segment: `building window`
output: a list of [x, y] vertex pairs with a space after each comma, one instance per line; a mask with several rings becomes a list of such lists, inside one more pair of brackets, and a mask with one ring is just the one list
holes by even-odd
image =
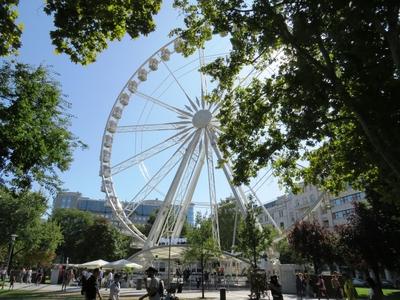
[[280, 222], [280, 227], [283, 228], [284, 228], [284, 222]]
[[279, 217], [282, 218], [283, 216], [283, 210], [280, 210], [279, 213]]

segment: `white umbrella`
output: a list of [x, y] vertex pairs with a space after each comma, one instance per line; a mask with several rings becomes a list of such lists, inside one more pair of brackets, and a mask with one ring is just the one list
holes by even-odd
[[143, 266], [125, 259], [120, 259], [122, 260], [119, 260], [103, 265], [103, 268], [112, 269], [119, 269], [126, 268], [142, 269], [143, 267]]
[[78, 266], [85, 268], [97, 268], [102, 267], [107, 264], [108, 264], [108, 262], [104, 260], [100, 259], [98, 260], [92, 261], [81, 264]]

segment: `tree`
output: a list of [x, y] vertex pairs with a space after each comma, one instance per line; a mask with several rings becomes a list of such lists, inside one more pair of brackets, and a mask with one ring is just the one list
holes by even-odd
[[276, 248], [280, 255], [279, 254], [279, 259], [281, 264], [302, 264], [307, 263], [305, 259], [299, 256], [299, 255], [288, 242], [287, 239], [283, 239], [277, 243]]
[[[72, 61], [83, 65], [94, 62], [98, 54], [106, 48], [109, 41], [120, 40], [127, 34], [133, 39], [143, 35], [147, 35], [155, 29], [153, 17], [161, 8], [161, 0], [121, 0], [108, 0], [99, 2], [95, 0], [76, 1], [70, 0], [47, 0], [44, 9], [45, 14], [54, 16], [54, 29], [49, 33], [57, 52], [69, 55]], [[0, 56], [8, 55], [15, 52], [22, 45], [20, 40], [23, 26], [15, 24], [18, 14], [16, 8], [19, 2], [18, 0], [7, 0], [0, 8], [0, 30], [1, 34], [0, 49]]]
[[20, 38], [22, 33], [22, 25], [20, 24], [18, 25], [15, 23], [18, 16], [18, 14], [15, 8], [18, 4], [20, 0], [8, 0], [0, 6], [0, 30], [1, 34], [0, 45], [0, 56], [4, 56], [15, 53], [20, 48], [21, 44]]
[[184, 255], [184, 260], [189, 261], [200, 262], [201, 269], [202, 287], [202, 298], [204, 298], [204, 269], [207, 263], [213, 258], [217, 258], [220, 254], [220, 250], [216, 242], [213, 238], [212, 233], [212, 223], [211, 219], [203, 217], [202, 218], [199, 214], [196, 218], [196, 225], [188, 231], [187, 237], [187, 241], [188, 247]]
[[[339, 192], [348, 182], [357, 188], [364, 189], [373, 183], [380, 182], [379, 190], [387, 192], [392, 189], [392, 196], [399, 193], [400, 181], [400, 124], [399, 120], [400, 104], [398, 100], [400, 93], [400, 41], [399, 2], [383, 0], [363, 1], [289, 1], [268, 0], [264, 1], [226, 0], [192, 2], [185, 0], [176, 0], [175, 5], [181, 8], [185, 16], [185, 28], [173, 31], [185, 39], [184, 53], [189, 54], [211, 37], [212, 33], [229, 33], [232, 50], [226, 58], [221, 58], [202, 69], [220, 83], [210, 97], [210, 101], [219, 101], [222, 105], [219, 117], [222, 129], [220, 144], [226, 159], [232, 160], [234, 165], [235, 183], [247, 182], [260, 169], [272, 163], [276, 174], [289, 186], [294, 186], [298, 180], [320, 185], [333, 192]], [[272, 76], [254, 78], [248, 86], [235, 88], [234, 80], [245, 67], [250, 65], [256, 66], [258, 71], [275, 65], [277, 70]], [[298, 161], [309, 161], [307, 168], [299, 168]]]
[[89, 250], [84, 248], [84, 241], [86, 234], [90, 227], [95, 222], [94, 217], [91, 213], [80, 211], [76, 209], [56, 209], [53, 213], [51, 218], [61, 229], [63, 237], [63, 242], [57, 249], [57, 255], [59, 255], [61, 262], [65, 262], [68, 256], [70, 262], [75, 263], [83, 262], [85, 254]]
[[260, 299], [260, 295], [262, 290], [262, 286], [265, 284], [265, 280], [260, 280], [260, 275], [258, 271], [257, 264], [272, 242], [272, 236], [273, 232], [271, 226], [261, 226], [258, 220], [258, 217], [261, 213], [261, 207], [256, 206], [254, 200], [250, 197], [247, 209], [245, 219], [241, 223], [239, 229], [238, 240], [236, 248], [236, 251], [240, 252], [241, 256], [249, 260], [251, 266], [250, 273], [250, 280], [251, 290], [255, 292], [256, 299]]
[[18, 265], [39, 264], [46, 265], [50, 264], [55, 255], [55, 251], [62, 239], [60, 229], [54, 222], [42, 220], [42, 216], [46, 212], [47, 206], [47, 200], [42, 194], [34, 192], [25, 192], [16, 194], [3, 187], [0, 187], [0, 249], [0, 260], [5, 262], [8, 258], [8, 246], [11, 234], [17, 234], [14, 251], [14, 262]]
[[323, 263], [327, 263], [330, 264], [334, 262], [334, 253], [333, 244], [334, 237], [332, 233], [325, 228], [321, 227], [319, 223], [315, 222], [301, 221], [296, 223], [288, 236], [289, 243], [298, 254], [304, 259], [313, 263], [315, 275], [320, 273]]
[[65, 111], [69, 104], [64, 100], [58, 83], [52, 79], [49, 70], [42, 66], [35, 68], [25, 64], [15, 63], [3, 63], [0, 69], [0, 184], [16, 190], [30, 189], [32, 181], [53, 190], [59, 183], [57, 171], [65, 171], [70, 165], [74, 148], [83, 144], [76, 139], [68, 129], [70, 117]]
[[93, 224], [88, 227], [88, 228], [84, 233], [82, 244], [82, 248], [85, 250], [82, 254], [81, 260], [86, 261], [95, 260], [101, 258], [110, 261], [116, 260], [127, 257], [130, 253], [130, 238], [119, 232], [107, 219], [101, 218], [96, 218]]
[[[400, 251], [400, 243], [397, 237], [400, 233], [400, 211], [397, 206], [392, 207], [381, 201], [377, 201], [372, 204], [366, 203], [357, 203], [355, 206], [355, 212], [349, 219], [348, 224], [338, 228], [339, 239], [342, 255], [348, 264], [358, 267], [361, 262], [365, 270], [371, 269], [376, 279], [379, 289], [381, 289], [381, 271], [385, 268], [392, 270], [399, 270], [400, 266], [398, 259]], [[382, 292], [380, 297], [383, 297]]]
[[242, 216], [238, 211], [236, 206], [236, 202], [231, 198], [227, 198], [219, 203], [218, 208], [218, 215], [219, 229], [221, 250], [231, 252], [233, 243], [233, 238], [235, 226], [235, 222], [238, 229], [240, 223], [242, 220]]
[[64, 241], [57, 249], [57, 253], [64, 262], [68, 256], [71, 262], [76, 263], [101, 258], [107, 260], [116, 260], [128, 256], [133, 251], [130, 247], [130, 238], [121, 233], [107, 220], [87, 212], [80, 211], [76, 209], [58, 209], [53, 212], [52, 220], [60, 226]]
[[258, 217], [261, 213], [261, 208], [257, 206], [251, 198], [248, 204], [245, 218], [241, 224], [239, 228], [238, 241], [236, 251], [241, 252], [241, 256], [249, 260], [252, 268], [257, 269], [257, 264], [262, 255], [272, 243], [273, 231], [270, 226], [261, 226], [258, 220]]

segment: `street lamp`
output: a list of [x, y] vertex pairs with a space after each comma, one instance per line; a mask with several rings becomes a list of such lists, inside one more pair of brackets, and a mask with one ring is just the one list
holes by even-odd
[[171, 286], [170, 283], [170, 272], [171, 256], [171, 243], [172, 233], [174, 232], [170, 231], [166, 231], [167, 236], [168, 234], [169, 241], [168, 258], [168, 271], [167, 278], [168, 286], [168, 290], [169, 290]]
[[15, 234], [11, 234], [11, 241], [9, 254], [8, 258], [7, 267], [7, 274], [11, 273], [10, 272], [10, 270], [12, 262], [12, 258], [14, 250], [14, 243], [16, 239], [17, 235]]

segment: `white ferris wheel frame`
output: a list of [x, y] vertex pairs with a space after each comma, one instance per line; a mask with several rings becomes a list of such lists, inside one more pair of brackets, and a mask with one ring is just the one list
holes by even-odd
[[[160, 238], [168, 231], [173, 239], [179, 237], [183, 224], [203, 167], [207, 168], [209, 196], [213, 229], [213, 237], [219, 243], [219, 230], [215, 181], [214, 171], [215, 167], [213, 156], [222, 161], [222, 155], [217, 144], [219, 127], [216, 118], [219, 106], [206, 103], [207, 83], [205, 76], [201, 75], [201, 99], [191, 99], [166, 63], [172, 54], [181, 52], [182, 39], [176, 38], [163, 46], [151, 55], [133, 74], [120, 92], [108, 117], [103, 136], [100, 157], [100, 175], [102, 179], [102, 190], [106, 195], [106, 200], [113, 210], [115, 215], [126, 233], [132, 236], [147, 249], [158, 245]], [[140, 165], [147, 159], [159, 153], [176, 145], [180, 145], [175, 152], [147, 182], [144, 186], [127, 205], [123, 206], [115, 191], [112, 175], [116, 174], [135, 165]], [[116, 133], [131, 132], [160, 131], [163, 130], [174, 130], [178, 132], [165, 140], [111, 167], [111, 157], [113, 142], [113, 138]], [[181, 109], [139, 91], [140, 83], [146, 81], [148, 74], [157, 70], [160, 62], [166, 67], [188, 101], [185, 109]], [[136, 96], [177, 114], [181, 121], [157, 124], [143, 124], [128, 126], [117, 126], [123, 112], [132, 96]], [[154, 190], [165, 175], [177, 166], [177, 170], [152, 227], [147, 238], [133, 223], [129, 217], [150, 192]], [[232, 184], [233, 174], [231, 163], [225, 160], [222, 169], [236, 201], [237, 207], [242, 214], [246, 214], [247, 197], [243, 186], [236, 186]], [[262, 203], [255, 191], [251, 187], [247, 186], [248, 191], [263, 209], [263, 213], [281, 234], [281, 230]], [[199, 60], [200, 66], [204, 66], [204, 52], [199, 49]], [[178, 196], [182, 199], [177, 205], [176, 201]], [[184, 188], [183, 180], [187, 181]], [[175, 211], [178, 204], [179, 210]]]

